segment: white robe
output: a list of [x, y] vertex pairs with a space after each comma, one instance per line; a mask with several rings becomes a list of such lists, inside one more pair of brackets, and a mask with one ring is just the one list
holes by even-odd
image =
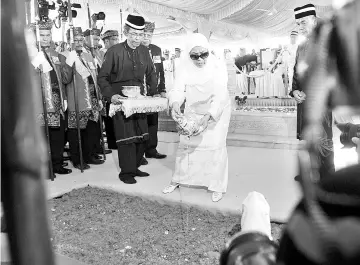
[[[226, 193], [228, 181], [228, 158], [226, 145], [226, 141], [231, 114], [231, 106], [230, 99], [227, 87], [227, 77], [220, 73], [227, 75], [226, 70], [219, 70], [214, 72], [213, 77], [208, 81], [202, 85], [189, 85], [181, 78], [176, 78], [174, 87], [169, 94], [169, 103], [178, 102], [182, 104], [186, 98], [185, 110], [185, 114], [190, 112], [195, 113], [199, 117], [203, 117], [206, 113], [210, 113], [212, 117], [209, 122], [208, 128], [198, 136], [189, 137], [180, 135], [180, 141], [176, 156], [175, 171], [171, 182], [183, 185], [207, 187], [210, 191]], [[218, 69], [223, 67], [219, 65]]]

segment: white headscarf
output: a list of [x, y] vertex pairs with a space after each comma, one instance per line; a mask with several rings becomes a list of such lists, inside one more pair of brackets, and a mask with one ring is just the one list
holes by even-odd
[[[202, 85], [210, 80], [214, 77], [214, 73], [216, 69], [216, 58], [211, 53], [211, 48], [209, 43], [206, 37], [200, 33], [191, 34], [186, 36], [187, 37], [185, 49], [182, 53], [180, 58], [179, 67], [179, 73], [178, 78], [183, 78], [184, 84], [193, 85]], [[192, 61], [190, 57], [190, 51], [195, 47], [202, 47], [207, 49], [209, 53], [209, 57], [207, 58], [207, 62], [203, 68], [196, 67]]]

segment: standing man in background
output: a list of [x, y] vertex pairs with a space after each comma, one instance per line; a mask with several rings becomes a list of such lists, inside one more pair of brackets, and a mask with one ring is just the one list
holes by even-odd
[[[152, 41], [153, 33], [155, 29], [155, 23], [145, 22], [144, 38], [141, 44], [149, 49], [149, 52], [155, 67], [156, 76], [157, 84], [157, 93], [155, 94], [159, 94], [166, 99], [166, 93], [164, 72], [164, 68], [162, 58], [162, 53], [161, 48], [151, 43]], [[147, 116], [149, 135], [149, 139], [146, 145], [145, 152], [145, 157], [148, 158], [162, 159], [166, 158], [166, 155], [158, 153], [157, 149], [158, 141], [157, 132], [158, 134], [158, 113], [149, 113]], [[149, 164], [144, 157], [141, 163], [144, 165]]]
[[290, 44], [288, 48], [290, 55], [288, 63], [288, 70], [289, 86], [289, 90], [291, 90], [292, 86], [294, 71], [295, 62], [297, 49], [298, 45], [297, 43], [298, 37], [298, 32], [294, 30], [294, 31], [291, 32], [290, 37]]
[[98, 71], [99, 71], [102, 65], [103, 61], [103, 56], [102, 56], [99, 48], [98, 48], [100, 40], [100, 30], [95, 28], [91, 29], [87, 29], [84, 33], [85, 40], [84, 47], [87, 53], [90, 53], [94, 58], [96, 65]]
[[[76, 116], [74, 90], [76, 86], [78, 98], [79, 114], [79, 125], [81, 133], [81, 142], [84, 166], [85, 170], [90, 168], [89, 164], [97, 165], [105, 163], [96, 155], [96, 150], [99, 140], [99, 116], [102, 109], [102, 102], [97, 100], [98, 96], [101, 99], [101, 95], [96, 95], [98, 91], [97, 87], [97, 73], [94, 59], [91, 54], [84, 52], [84, 39], [82, 29], [76, 26], [73, 30], [75, 48], [72, 52], [66, 51], [62, 54], [67, 58], [62, 60], [64, 67], [64, 84], [66, 84], [66, 89], [69, 103], [68, 110], [68, 138], [72, 163], [76, 169], [80, 169], [80, 158]], [[67, 38], [70, 43], [70, 29], [67, 30]], [[72, 78], [75, 70], [75, 80]], [[75, 62], [75, 68], [73, 66]]]
[[108, 49], [114, 45], [118, 43], [119, 43], [119, 34], [117, 30], [107, 30], [101, 37], [104, 43], [105, 46], [101, 51], [104, 55]]
[[175, 58], [173, 60], [173, 64], [174, 68], [173, 72], [174, 76], [174, 80], [176, 77], [176, 71], [178, 67], [179, 62], [181, 54], [181, 49], [179, 48], [175, 48]]
[[[60, 60], [65, 58], [55, 50], [51, 45], [52, 41], [52, 31], [53, 23], [52, 21], [46, 22], [40, 21], [39, 23], [40, 41], [41, 49], [33, 59], [32, 63], [35, 69], [34, 73], [36, 78], [40, 79], [41, 75], [43, 87], [38, 89], [44, 89], [46, 99], [47, 117], [44, 117], [44, 110], [39, 110], [38, 119], [39, 125], [45, 128], [45, 118], [47, 118], [50, 144], [51, 160], [54, 174], [68, 174], [72, 172], [72, 170], [63, 167], [63, 157], [65, 137], [65, 112], [67, 108], [67, 104], [65, 87], [63, 86], [64, 70]], [[36, 25], [31, 23], [30, 28], [36, 34]], [[38, 73], [40, 70], [40, 77]]]
[[[115, 134], [114, 129], [114, 125], [113, 121], [111, 117], [109, 117], [109, 111], [111, 102], [105, 100], [106, 114], [104, 118], [105, 129], [107, 138], [107, 142], [108, 148], [113, 150], [117, 150], [117, 147]], [[104, 49], [100, 50], [101, 55], [103, 60], [104, 60], [106, 52], [109, 48], [119, 43], [119, 37], [118, 39], [119, 34], [118, 31], [114, 30], [107, 30], [101, 37], [104, 43], [105, 47]]]
[[166, 90], [169, 91], [173, 88], [173, 83], [174, 79], [173, 72], [174, 68], [173, 64], [173, 60], [174, 59], [170, 58], [170, 54], [169, 50], [165, 50], [164, 53], [165, 60], [163, 62], [165, 74], [165, 82]]
[[[100, 30], [96, 28], [92, 28], [94, 29], [87, 29], [84, 33], [85, 40], [84, 47], [85, 51], [93, 56], [96, 65], [97, 73], [100, 71], [104, 58], [104, 54], [100, 51], [99, 47], [100, 37]], [[95, 156], [99, 159], [101, 158], [101, 154], [105, 153], [106, 154], [110, 154], [112, 151], [108, 149], [103, 152], [102, 148], [101, 135], [101, 131], [99, 128], [98, 134], [98, 138], [96, 151], [97, 153]], [[102, 116], [102, 118], [106, 116], [106, 113], [104, 108], [100, 113]], [[105, 101], [102, 101], [102, 104], [105, 105]], [[104, 124], [100, 124], [101, 127]], [[96, 24], [96, 20], [94, 20], [95, 22]]]
[[[309, 38], [317, 24], [316, 10], [314, 5], [308, 4], [294, 9], [296, 22], [298, 27], [298, 32], [306, 38], [305, 42], [301, 43], [298, 47], [296, 55], [293, 79], [292, 87], [292, 91], [290, 91], [290, 95], [297, 101], [297, 137], [299, 140], [303, 140], [302, 132], [306, 124], [304, 124], [304, 107], [303, 103], [306, 99], [306, 91], [304, 91], [298, 79], [298, 67], [303, 61], [304, 63], [306, 57], [309, 43]], [[334, 159], [332, 123], [332, 111], [327, 111], [323, 118], [323, 134], [319, 142], [319, 157], [318, 157], [320, 164], [319, 173], [321, 178], [328, 176], [335, 171]], [[295, 180], [300, 179], [296, 175]]]

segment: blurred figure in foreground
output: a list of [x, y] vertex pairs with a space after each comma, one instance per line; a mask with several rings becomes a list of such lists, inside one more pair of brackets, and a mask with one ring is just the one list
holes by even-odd
[[[300, 140], [304, 140], [303, 133], [303, 128], [306, 126], [304, 118], [304, 103], [307, 97], [308, 91], [305, 91], [304, 84], [299, 81], [299, 70], [301, 70], [303, 63], [308, 53], [309, 45], [309, 39], [318, 22], [316, 15], [315, 5], [309, 4], [294, 9], [296, 22], [298, 26], [299, 33], [307, 38], [305, 42], [300, 45], [297, 50], [293, 79], [292, 88], [290, 94], [296, 101], [298, 103], [297, 108], [297, 138]], [[322, 178], [335, 170], [334, 161], [334, 154], [332, 136], [333, 138], [332, 125], [332, 114], [330, 110], [323, 113], [322, 128], [322, 133], [320, 141], [318, 141], [317, 145], [320, 151], [317, 159], [321, 160], [320, 167], [320, 178]], [[317, 89], [314, 87], [309, 87], [308, 90]], [[300, 179], [296, 175], [295, 180]]]
[[[304, 88], [313, 88], [307, 90], [307, 100], [304, 106], [306, 125], [303, 135], [306, 144], [303, 149], [299, 151], [300, 173], [300, 182], [303, 193], [303, 198], [295, 209], [282, 236], [276, 260], [272, 257], [277, 248], [266, 235], [257, 232], [236, 235], [227, 245], [221, 257], [220, 265], [246, 264], [311, 265], [327, 264], [332, 265], [351, 265], [360, 264], [360, 162], [356, 165], [328, 174], [316, 184], [311, 181], [318, 174], [319, 162], [316, 158], [320, 149], [316, 147], [321, 135], [323, 114], [327, 111], [329, 100], [334, 111], [349, 115], [360, 114], [360, 81], [358, 77], [360, 66], [360, 45], [358, 37], [360, 33], [360, 25], [357, 15], [360, 11], [360, 1], [352, 1], [330, 19], [318, 25], [310, 42], [307, 56], [303, 66], [303, 70], [299, 72], [300, 81]], [[357, 145], [357, 151], [360, 156], [359, 134], [351, 135], [353, 143]]]

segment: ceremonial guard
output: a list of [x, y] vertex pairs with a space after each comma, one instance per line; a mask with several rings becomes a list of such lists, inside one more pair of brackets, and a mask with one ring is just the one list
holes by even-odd
[[[110, 102], [105, 101], [106, 109], [106, 117], [104, 117], [105, 128], [107, 139], [107, 144], [109, 149], [117, 149], [115, 134], [114, 130], [114, 126], [112, 118], [108, 116], [109, 114], [109, 110], [111, 102], [109, 101]], [[118, 31], [114, 30], [107, 30], [101, 37], [104, 43], [105, 47], [102, 49], [100, 51], [102, 58], [104, 59], [107, 50], [111, 47], [119, 42], [119, 37], [118, 39], [119, 34]]]
[[99, 71], [101, 67], [103, 62], [103, 54], [98, 47], [99, 46], [100, 38], [100, 30], [95, 28], [93, 29], [87, 29], [84, 33], [85, 40], [84, 47], [85, 51], [93, 55], [96, 66]]
[[[101, 98], [97, 85], [96, 67], [95, 62], [91, 54], [84, 51], [83, 47], [84, 43], [83, 33], [81, 27], [75, 27], [73, 31], [74, 33], [75, 50], [71, 51], [66, 51], [62, 54], [67, 58], [62, 63], [66, 66], [66, 70], [64, 74], [67, 94], [68, 96], [68, 138], [71, 157], [74, 167], [80, 169], [80, 158], [75, 105], [74, 89], [76, 89], [79, 109], [79, 123], [81, 134], [81, 142], [84, 166], [84, 170], [90, 168], [89, 164], [101, 164], [105, 162], [97, 158], [96, 149], [98, 145], [99, 117], [102, 107], [102, 103], [97, 98]], [[73, 80], [73, 65], [75, 62], [75, 80]], [[70, 40], [70, 28], [67, 32], [67, 39]]]
[[[162, 97], [166, 98], [166, 91], [165, 84], [164, 69], [162, 57], [162, 53], [161, 48], [151, 43], [153, 35], [155, 28], [155, 23], [145, 22], [144, 38], [142, 44], [149, 49], [149, 52], [155, 67], [156, 76], [157, 84], [157, 90], [156, 94], [160, 94]], [[161, 159], [166, 158], [166, 155], [158, 153], [157, 149], [158, 141], [158, 135], [157, 137], [158, 129], [158, 112], [154, 113], [149, 113], [147, 116], [148, 127], [149, 133], [149, 139], [147, 142], [145, 150], [145, 157], [150, 158]], [[147, 160], [143, 157], [142, 164], [148, 164]]]
[[106, 30], [102, 36], [101, 34], [101, 37], [103, 41], [105, 46], [101, 51], [102, 52], [105, 54], [107, 50], [108, 49], [114, 45], [119, 43], [119, 34], [117, 30]]
[[[148, 95], [156, 95], [157, 83], [156, 75], [153, 63], [147, 48], [141, 45], [144, 35], [145, 21], [143, 17], [129, 14], [124, 26], [124, 34], [127, 38], [126, 41], [115, 45], [108, 49], [106, 53], [104, 62], [98, 77], [98, 81], [102, 92], [105, 98], [113, 103], [121, 103], [121, 99], [126, 96], [123, 93], [123, 86], [139, 86], [144, 96], [144, 75], [146, 80]], [[114, 115], [113, 119], [118, 150], [119, 164], [121, 171], [119, 175], [120, 180], [128, 184], [132, 184], [136, 183], [135, 176], [144, 177], [150, 174], [139, 170], [144, 153], [145, 143], [149, 138], [147, 119], [146, 114], [134, 114], [126, 118], [123, 112], [119, 111]]]
[[[304, 91], [298, 79], [298, 72], [299, 66], [305, 59], [307, 52], [309, 42], [309, 38], [317, 23], [316, 10], [314, 5], [308, 4], [294, 9], [296, 22], [298, 26], [298, 33], [306, 37], [305, 41], [299, 45], [297, 50], [293, 77], [292, 90], [290, 94], [297, 102], [297, 137], [299, 140], [303, 140], [302, 131], [305, 126], [304, 121], [304, 108], [303, 103], [306, 99], [306, 91]], [[328, 175], [335, 171], [334, 163], [334, 159], [332, 123], [332, 111], [327, 111], [323, 119], [323, 134], [320, 141], [319, 148], [320, 172], [320, 178]], [[296, 176], [294, 180], [298, 180], [298, 176]]]
[[[97, 73], [99, 72], [103, 62], [104, 58], [104, 54], [99, 48], [100, 37], [100, 33], [101, 33], [99, 29], [94, 28], [92, 29], [87, 29], [84, 33], [85, 41], [84, 46], [84, 50], [88, 53], [92, 55], [96, 65]], [[98, 132], [97, 139], [97, 144], [96, 151], [97, 155], [95, 157], [99, 159], [102, 158], [98, 155], [104, 153], [102, 149], [101, 138], [101, 131], [99, 128]], [[100, 112], [102, 116], [104, 118], [106, 115], [105, 109], [104, 109]], [[105, 154], [109, 154], [113, 151], [109, 150], [105, 150]], [[107, 103], [103, 100], [102, 103], [104, 105]], [[100, 125], [103, 126], [103, 124]]]
[[[34, 72], [35, 78], [39, 79], [38, 85], [42, 83], [43, 87], [38, 89], [44, 89], [45, 98], [45, 102], [47, 110], [47, 116], [50, 147], [53, 173], [60, 174], [68, 174], [72, 172], [71, 170], [63, 167], [63, 158], [65, 135], [65, 113], [67, 106], [66, 93], [63, 85], [64, 77], [64, 68], [61, 64], [61, 58], [65, 58], [61, 54], [57, 53], [51, 46], [52, 38], [52, 32], [53, 22], [51, 21], [46, 22], [40, 21], [38, 25], [39, 27], [41, 51], [32, 59], [32, 63], [36, 72]], [[38, 117], [39, 125], [45, 127], [44, 110], [40, 106]], [[35, 33], [36, 29], [35, 23], [30, 25], [31, 30]], [[42, 82], [40, 82], [40, 77], [39, 72], [40, 70]]]

